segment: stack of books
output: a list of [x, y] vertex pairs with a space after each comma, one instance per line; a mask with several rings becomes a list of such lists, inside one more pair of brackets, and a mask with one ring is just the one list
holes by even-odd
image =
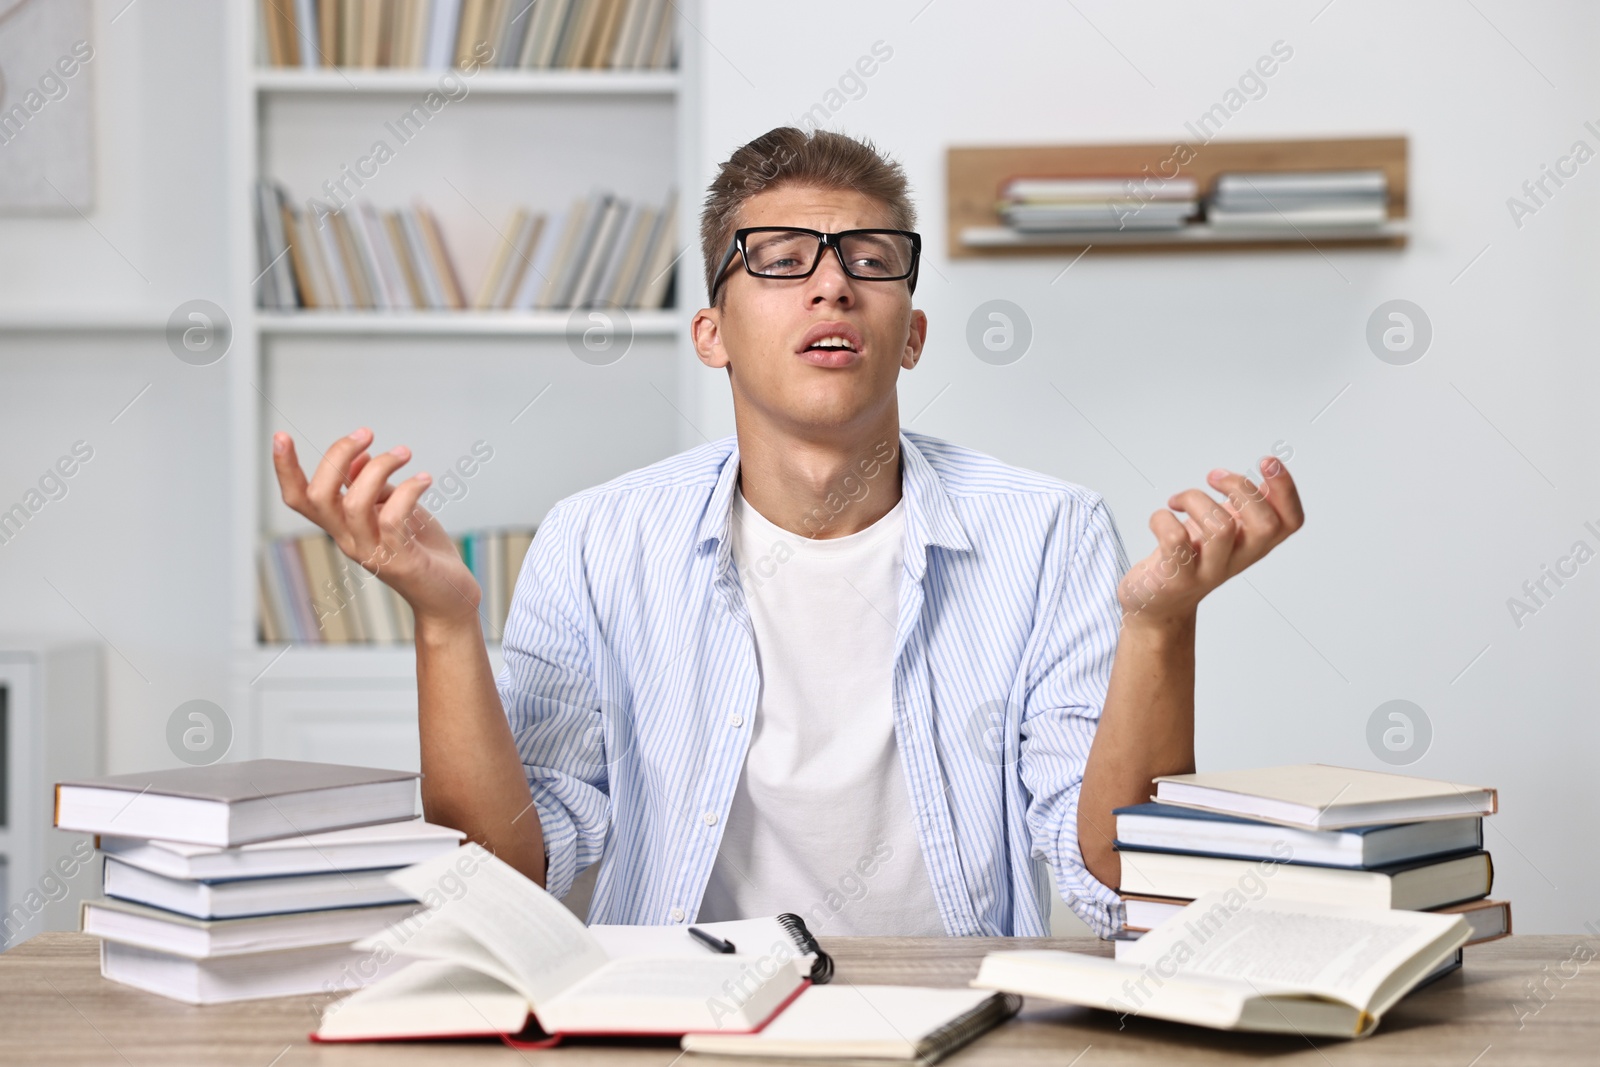
[[1198, 183], [1183, 177], [1157, 182], [1139, 174], [1121, 177], [1069, 178], [1013, 178], [1002, 187], [997, 212], [1009, 228], [1020, 234], [1085, 233], [1131, 230], [1181, 230], [1198, 211]]
[[1259, 230], [1271, 235], [1289, 235], [1308, 229], [1371, 230], [1381, 229], [1387, 221], [1387, 175], [1377, 168], [1298, 172], [1220, 173], [1206, 204], [1206, 221], [1213, 230]]
[[646, 69], [666, 69], [675, 66], [674, 7], [669, 0], [470, 0], [260, 0], [260, 62], [279, 67], [417, 68], [441, 70], [452, 67]]
[[101, 938], [101, 974], [108, 979], [188, 1003], [207, 1004], [274, 996], [327, 993], [359, 987], [387, 972], [388, 963], [353, 945], [416, 914], [419, 905], [385, 877], [392, 871], [457, 850], [463, 834], [415, 818], [417, 773], [280, 760], [258, 760], [121, 775], [56, 784], [56, 826], [96, 834], [104, 859], [103, 898], [81, 903], [80, 929]]
[[[318, 532], [269, 540], [258, 555], [258, 636], [264, 643], [407, 643], [414, 639], [414, 622], [410, 606], [392, 588], [346, 556], [326, 533]], [[480, 617], [486, 640], [501, 641], [515, 584], [537, 527], [469, 531], [454, 537], [456, 547], [481, 588]]]
[[[263, 180], [257, 184], [258, 304], [269, 309], [463, 310], [470, 304], [433, 213], [423, 204], [382, 212], [366, 201], [334, 205], [311, 200], [301, 209], [281, 183]], [[589, 307], [656, 309], [673, 305], [677, 252], [673, 191], [660, 206], [626, 200], [604, 190], [597, 190], [549, 216], [523, 208], [514, 209], [470, 306], [474, 310], [558, 310]]]
[[[1496, 790], [1410, 776], [1314, 764], [1158, 777], [1155, 802], [1115, 809], [1126, 925], [1118, 937], [1118, 949], [1174, 918], [1195, 899], [1214, 892], [1254, 899], [1463, 915], [1472, 930], [1468, 945], [1493, 940], [1511, 933], [1510, 903], [1488, 899], [1493, 877], [1492, 857], [1483, 847], [1482, 817], [1497, 810]], [[1461, 965], [1460, 951], [1428, 977], [1437, 977]]]

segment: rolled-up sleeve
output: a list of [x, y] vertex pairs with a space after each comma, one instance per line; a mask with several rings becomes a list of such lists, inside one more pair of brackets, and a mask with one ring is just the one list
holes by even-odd
[[547, 857], [547, 890], [555, 896], [565, 897], [578, 873], [600, 858], [611, 818], [601, 708], [593, 676], [593, 614], [583, 596], [582, 527], [566, 504], [557, 504], [539, 526], [515, 583], [503, 639], [504, 666], [495, 680], [528, 781], [532, 805], [540, 820]]
[[1128, 565], [1125, 550], [1108, 508], [1096, 494], [1062, 508], [1046, 554], [1047, 606], [1040, 618], [1041, 634], [1029, 667], [1022, 719], [1019, 769], [1030, 796], [1026, 817], [1035, 855], [1048, 862], [1064, 901], [1103, 939], [1122, 926], [1123, 912], [1118, 893], [1095, 878], [1085, 866], [1078, 836], [1078, 810], [1084, 771], [1104, 703], [1122, 620], [1116, 588]]

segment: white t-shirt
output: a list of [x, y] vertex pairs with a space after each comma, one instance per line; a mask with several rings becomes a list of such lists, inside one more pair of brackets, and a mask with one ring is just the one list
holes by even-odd
[[903, 550], [904, 498], [871, 527], [846, 536], [819, 540], [795, 535], [772, 523], [746, 502], [741, 491], [734, 495], [730, 525], [731, 549], [753, 621], [761, 687], [751, 741], [698, 918], [704, 922], [796, 912], [813, 933], [837, 935], [945, 935], [918, 839], [893, 727], [892, 674]]

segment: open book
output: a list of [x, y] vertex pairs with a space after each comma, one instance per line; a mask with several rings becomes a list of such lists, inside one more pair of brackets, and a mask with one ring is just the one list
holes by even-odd
[[790, 928], [777, 918], [702, 924], [701, 928], [735, 945], [735, 953], [713, 952], [680, 927], [587, 927], [553, 896], [474, 843], [460, 849], [390, 874], [389, 880], [426, 905], [426, 910], [354, 945], [384, 960], [397, 954], [416, 958], [397, 972], [328, 1007], [312, 1040], [335, 1041], [498, 1035], [513, 1045], [550, 1045], [566, 1034], [679, 1035], [694, 1032], [754, 1032], [809, 986], [812, 959]]
[[1466, 942], [1472, 933], [1466, 919], [1457, 915], [1244, 899], [1237, 891], [1205, 895], [1125, 949], [1120, 960], [1050, 950], [989, 953], [972, 985], [1115, 1011], [1124, 1016], [1141, 1015], [1221, 1029], [1295, 1032], [1311, 1035], [1357, 1037], [1372, 1032], [1384, 1012]]

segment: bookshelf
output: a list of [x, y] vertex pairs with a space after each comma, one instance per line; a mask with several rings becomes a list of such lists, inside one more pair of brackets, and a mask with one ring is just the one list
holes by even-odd
[[104, 716], [101, 647], [98, 643], [60, 642], [0, 634], [0, 953], [44, 930], [76, 930], [78, 901], [98, 895], [98, 867], [87, 836], [53, 829], [54, 784], [59, 781], [90, 777], [103, 773]]
[[[699, 441], [684, 415], [695, 395], [683, 372], [693, 364], [681, 294], [674, 309], [623, 309], [633, 338], [627, 356], [613, 365], [586, 365], [570, 349], [574, 310], [263, 309], [257, 306], [256, 180], [280, 180], [301, 202], [382, 134], [384, 123], [439, 86], [443, 70], [270, 67], [263, 65], [257, 5], [230, 4], [229, 284], [232, 343], [225, 359], [237, 478], [230, 501], [233, 759], [270, 756], [403, 766], [416, 763], [415, 659], [410, 644], [263, 643], [258, 634], [257, 552], [264, 541], [315, 529], [280, 502], [269, 451], [272, 430], [289, 431], [308, 470], [329, 441], [361, 424], [375, 429], [374, 451], [406, 443], [417, 456], [397, 477], [427, 469], [436, 476], [478, 436], [494, 441], [498, 457], [463, 500], [438, 516], [451, 535], [482, 528], [531, 528], [560, 497]], [[678, 251], [696, 234], [694, 72], [699, 56], [694, 3], [672, 3], [678, 64], [671, 70], [481, 69], [459, 80], [471, 91], [449, 104], [356, 195], [384, 211], [420, 200], [435, 210], [469, 301], [515, 206], [553, 213], [596, 187], [658, 206], [673, 188]], [[675, 290], [694, 293], [696, 255], [682, 256]], [[490, 643], [491, 666], [502, 665], [499, 645]]]
[[[948, 255], [953, 259], [1077, 253], [1088, 247], [1113, 252], [1265, 251], [1325, 247], [1402, 248], [1407, 240], [1407, 139], [1402, 136], [1359, 138], [1215, 141], [1192, 147], [1172, 143], [951, 147], [946, 156]], [[1386, 223], [1373, 230], [1304, 227], [1288, 234], [1217, 230], [1199, 223], [1178, 231], [1121, 230], [1086, 234], [1016, 234], [1004, 227], [995, 206], [1002, 183], [1015, 176], [1101, 177], [1146, 174], [1194, 179], [1204, 194], [1218, 175], [1229, 171], [1286, 172], [1378, 168], [1387, 179]]]

